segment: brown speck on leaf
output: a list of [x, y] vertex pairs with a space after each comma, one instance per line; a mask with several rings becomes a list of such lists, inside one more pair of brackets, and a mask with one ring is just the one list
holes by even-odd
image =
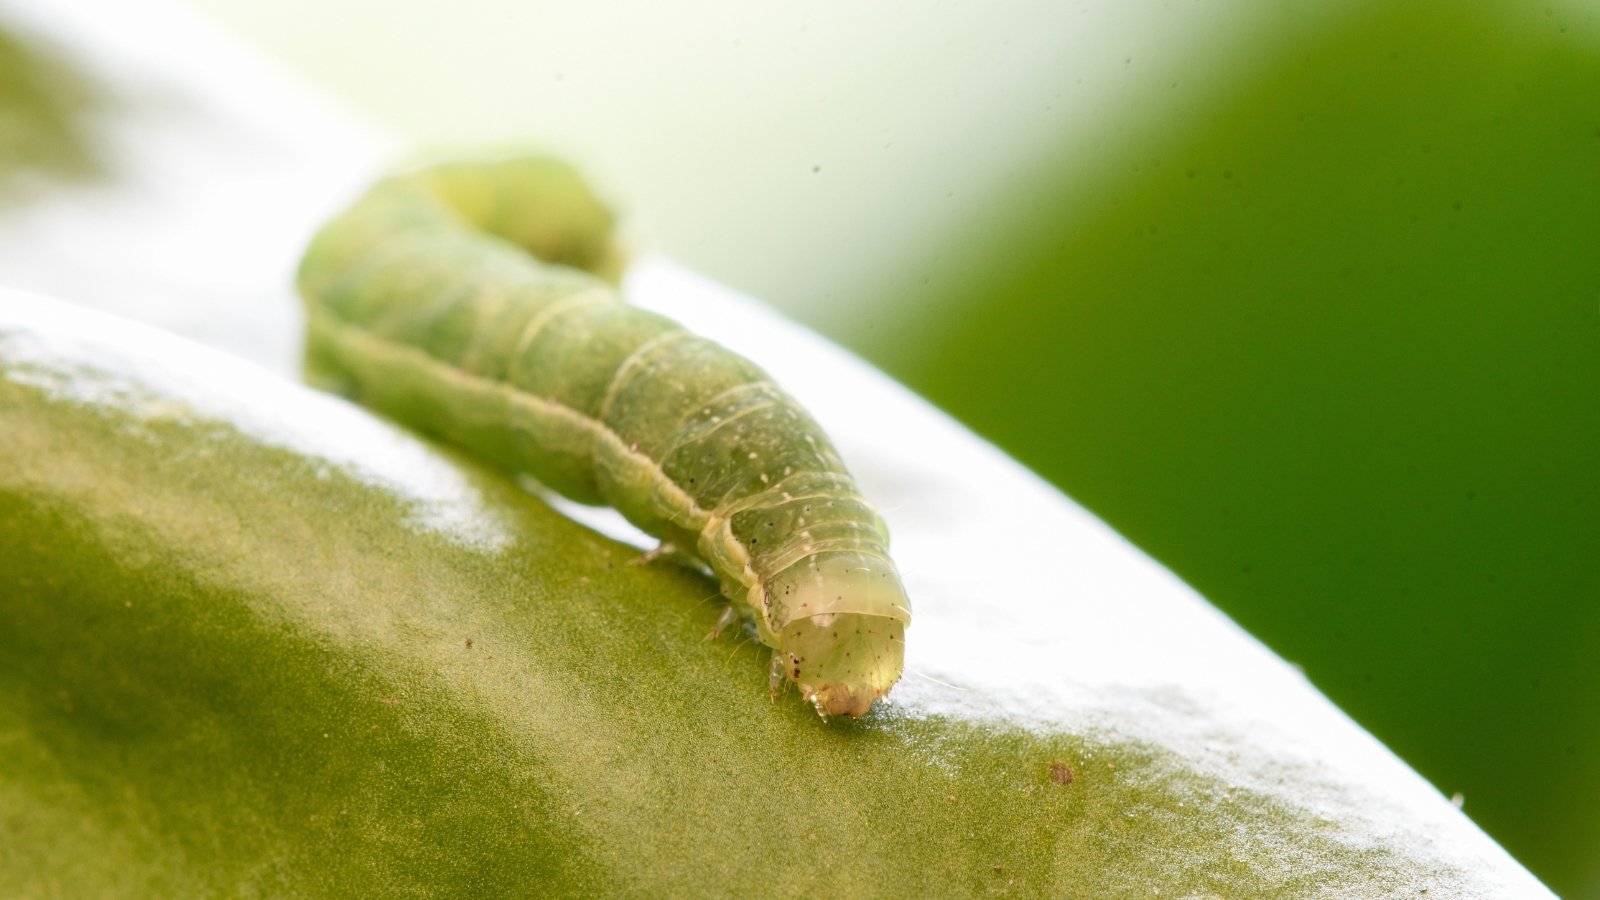
[[957, 803], [957, 797], [953, 794], [947, 796], [947, 800], [952, 803]]
[[998, 863], [994, 863], [991, 868], [996, 873], [1001, 873], [1004, 869], [1003, 865]]
[[464, 641], [464, 645], [466, 649], [472, 649], [475, 640], [471, 637], [467, 637]]
[[1065, 762], [1057, 760], [1049, 763], [1049, 777], [1052, 782], [1058, 785], [1068, 785], [1074, 782], [1075, 776], [1069, 765]]

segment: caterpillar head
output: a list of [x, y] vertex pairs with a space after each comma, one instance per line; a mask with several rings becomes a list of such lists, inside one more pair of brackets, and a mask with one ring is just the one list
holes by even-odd
[[902, 674], [904, 655], [904, 631], [910, 620], [909, 603], [893, 565], [877, 555], [839, 553], [809, 557], [787, 570], [772, 583], [774, 611], [784, 624], [775, 629], [774, 673], [794, 682], [820, 715], [864, 716], [876, 700], [886, 694]]

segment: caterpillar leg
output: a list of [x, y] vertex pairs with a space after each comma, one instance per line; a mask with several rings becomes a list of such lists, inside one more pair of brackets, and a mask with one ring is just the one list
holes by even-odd
[[719, 637], [722, 632], [737, 623], [739, 619], [738, 613], [730, 602], [726, 607], [711, 631], [707, 635], [706, 640], [714, 640]]
[[773, 650], [769, 671], [769, 689], [772, 700], [776, 701], [782, 690], [786, 687], [787, 679], [785, 662], [781, 651]]
[[664, 557], [675, 557], [681, 555], [676, 545], [669, 541], [663, 541], [656, 547], [643, 553], [629, 561], [629, 565], [645, 565]]

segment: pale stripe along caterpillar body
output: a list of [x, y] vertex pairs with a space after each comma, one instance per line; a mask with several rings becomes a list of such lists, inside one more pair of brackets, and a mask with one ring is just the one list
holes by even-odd
[[638, 527], [708, 564], [731, 603], [773, 651], [773, 686], [791, 679], [820, 714], [862, 715], [901, 675], [909, 602], [888, 552], [883, 521], [858, 492], [834, 448], [810, 415], [747, 360], [659, 315], [628, 306], [605, 278], [619, 267], [609, 214], [568, 167], [551, 159], [528, 158], [436, 166], [382, 180], [317, 235], [302, 260], [298, 281], [309, 319], [308, 375], [400, 421], [445, 438], [579, 501], [612, 505]]

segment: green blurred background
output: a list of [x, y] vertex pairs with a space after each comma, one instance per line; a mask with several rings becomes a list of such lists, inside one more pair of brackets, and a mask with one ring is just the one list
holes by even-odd
[[378, 122], [425, 146], [540, 143], [580, 159], [632, 214], [637, 240], [762, 297], [876, 362], [1039, 471], [1175, 570], [1276, 650], [1446, 793], [1559, 893], [1600, 898], [1600, 285], [1600, 3], [1326, 1], [1312, 9], [1279, 0], [932, 3], [822, 1], [780, 8], [727, 0], [529, 4], [505, 0], [189, 1]]

